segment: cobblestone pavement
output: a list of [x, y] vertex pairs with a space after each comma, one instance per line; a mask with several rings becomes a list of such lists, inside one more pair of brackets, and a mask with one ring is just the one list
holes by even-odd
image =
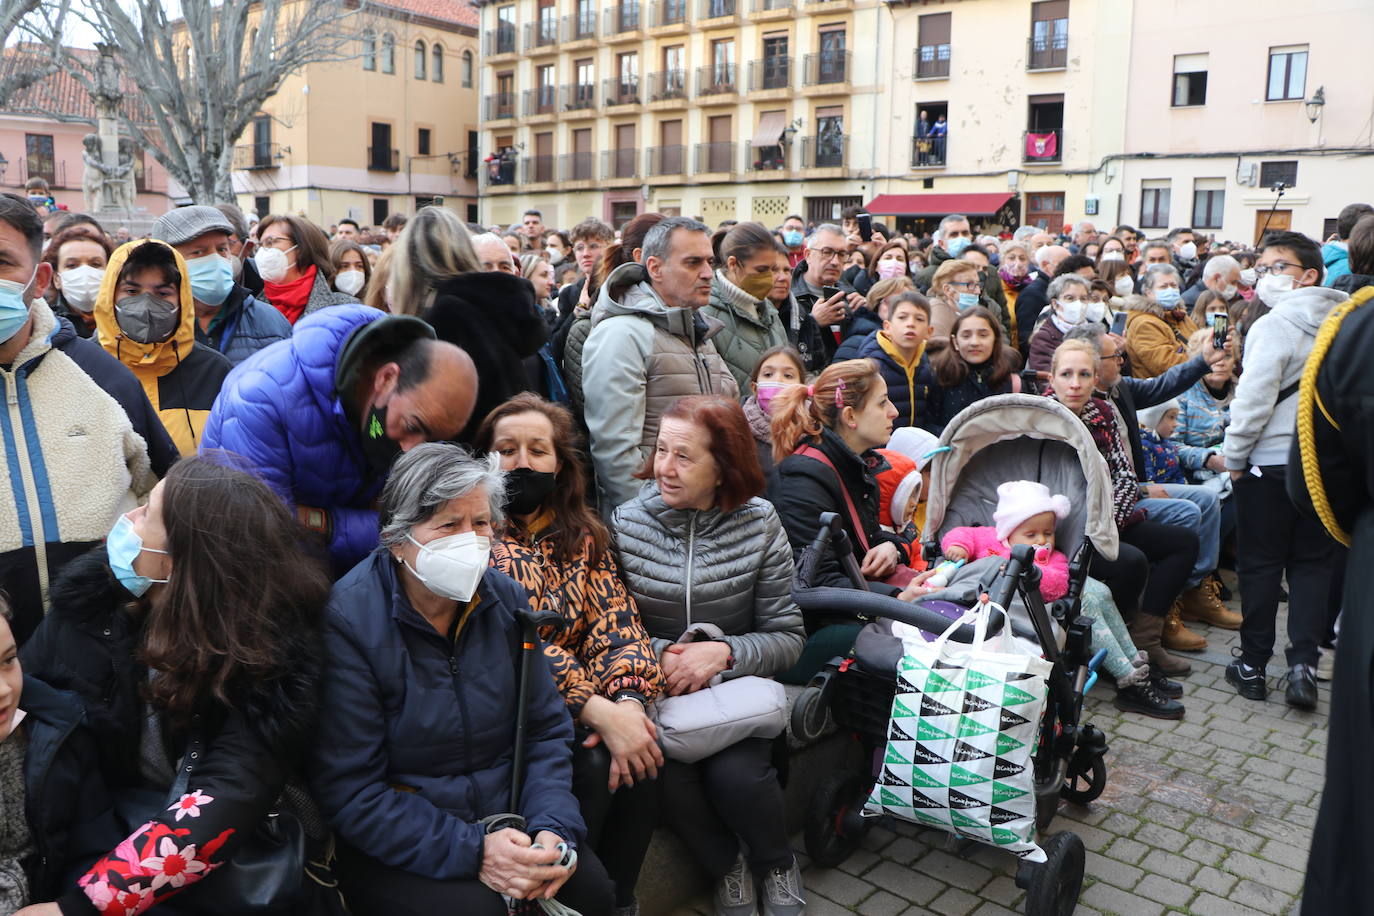
[[[1184, 680], [1186, 717], [1178, 723], [1119, 713], [1112, 704], [1113, 688], [1099, 685], [1088, 696], [1085, 717], [1108, 734], [1108, 786], [1100, 799], [1086, 807], [1063, 805], [1051, 830], [1072, 829], [1088, 849], [1085, 881], [1077, 913], [1125, 916], [1289, 914], [1299, 899], [1324, 770], [1329, 684], [1319, 683], [1319, 710], [1307, 714], [1287, 707], [1276, 688], [1283, 654], [1269, 666], [1271, 695], [1262, 703], [1241, 699], [1222, 678], [1237, 633], [1196, 626], [1210, 640], [1207, 651], [1188, 655], [1194, 672]], [[948, 852], [944, 834], [888, 818], [869, 832], [862, 849], [837, 869], [805, 869], [809, 916], [856, 912], [865, 916], [999, 916], [1020, 912], [1024, 894], [1015, 885], [1013, 856], [978, 846], [962, 856]], [[1285, 633], [1281, 606], [1279, 633]]]

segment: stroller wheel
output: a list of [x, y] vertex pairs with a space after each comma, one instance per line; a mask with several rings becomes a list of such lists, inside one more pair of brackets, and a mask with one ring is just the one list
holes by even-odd
[[1074, 833], [1063, 831], [1042, 840], [1040, 844], [1047, 857], [1047, 862], [1034, 866], [1025, 903], [1025, 913], [1029, 916], [1071, 916], [1076, 907], [1085, 869], [1085, 850], [1082, 840]]
[[823, 704], [823, 689], [818, 686], [807, 686], [797, 697], [793, 704], [790, 717], [790, 728], [794, 737], [805, 743], [814, 742], [820, 738], [829, 720], [829, 708]]
[[1075, 773], [1071, 771], [1060, 791], [1060, 796], [1065, 800], [1075, 804], [1084, 805], [1096, 800], [1104, 791], [1106, 784], [1106, 764], [1101, 756], [1093, 756], [1089, 767], [1086, 771]]
[[843, 771], [829, 774], [819, 785], [807, 814], [804, 829], [804, 839], [807, 853], [816, 865], [828, 868], [837, 866], [847, 859], [857, 847], [867, 831], [867, 819], [861, 817], [861, 811], [871, 784], [869, 779], [859, 773]]

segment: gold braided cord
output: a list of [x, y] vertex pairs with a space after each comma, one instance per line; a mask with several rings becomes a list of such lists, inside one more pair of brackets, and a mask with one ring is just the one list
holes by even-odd
[[[1364, 287], [1351, 298], [1331, 312], [1320, 327], [1316, 340], [1304, 368], [1299, 391], [1297, 429], [1302, 469], [1313, 504], [1319, 518], [1331, 536], [1346, 547], [1351, 546], [1351, 536], [1338, 523], [1324, 487], [1316, 448], [1314, 426], [1315, 414], [1314, 405], [1318, 405], [1317, 379], [1322, 364], [1345, 318], [1355, 310], [1374, 298], [1374, 287]], [[1330, 422], [1331, 418], [1323, 404], [1318, 407]], [[1339, 426], [1332, 421], [1332, 426], [1339, 430]]]

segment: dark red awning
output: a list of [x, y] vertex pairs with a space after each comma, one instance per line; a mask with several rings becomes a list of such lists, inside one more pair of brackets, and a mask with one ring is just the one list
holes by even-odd
[[874, 214], [906, 216], [943, 216], [955, 213], [969, 215], [990, 215], [995, 213], [1015, 196], [1008, 192], [990, 193], [939, 193], [903, 195], [897, 194], [884, 194], [876, 196], [867, 206], [867, 211]]

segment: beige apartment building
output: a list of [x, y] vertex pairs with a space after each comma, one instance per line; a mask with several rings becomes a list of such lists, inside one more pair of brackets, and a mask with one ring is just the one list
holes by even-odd
[[478, 72], [477, 10], [466, 0], [374, 0], [358, 21], [358, 57], [340, 62], [312, 64], [288, 78], [263, 109], [235, 150], [233, 178], [239, 203], [246, 211], [299, 213], [325, 227], [349, 216], [364, 225], [378, 225], [392, 212], [408, 214], [439, 199], [467, 221], [477, 218], [478, 127], [477, 80]]
[[1160, 0], [1136, 4], [1129, 59], [1129, 111], [1122, 159], [1107, 165], [1122, 220], [1151, 234], [1172, 226], [1188, 226], [1221, 239], [1254, 243], [1263, 228], [1291, 228], [1323, 241], [1332, 233], [1339, 209], [1354, 201], [1374, 202], [1374, 80], [1368, 74], [1369, 38], [1374, 35], [1374, 3], [1339, 0], [1309, 0], [1298, 9], [1277, 0], [1207, 3]]
[[591, 214], [618, 225], [647, 210], [701, 217], [711, 226], [725, 219], [757, 219], [774, 226], [793, 211], [816, 221], [837, 218], [841, 207], [863, 201], [864, 189], [883, 156], [878, 143], [879, 95], [891, 72], [878, 38], [887, 31], [888, 8], [877, 0], [624, 0], [604, 6], [597, 0], [486, 0], [482, 5], [482, 223], [517, 222], [524, 208], [538, 208], [546, 224], [566, 227]]
[[890, 50], [893, 68], [879, 105], [885, 113], [874, 126], [886, 155], [865, 199], [869, 210], [905, 228], [930, 229], [944, 213], [963, 212], [988, 229], [1030, 224], [1054, 228], [1087, 217], [1109, 227], [1116, 218], [1119, 184], [1112, 186], [1099, 165], [1122, 147], [1126, 116], [1128, 56], [1131, 50], [1131, 2], [1087, 0], [947, 0], [891, 3], [891, 18], [880, 42]]

